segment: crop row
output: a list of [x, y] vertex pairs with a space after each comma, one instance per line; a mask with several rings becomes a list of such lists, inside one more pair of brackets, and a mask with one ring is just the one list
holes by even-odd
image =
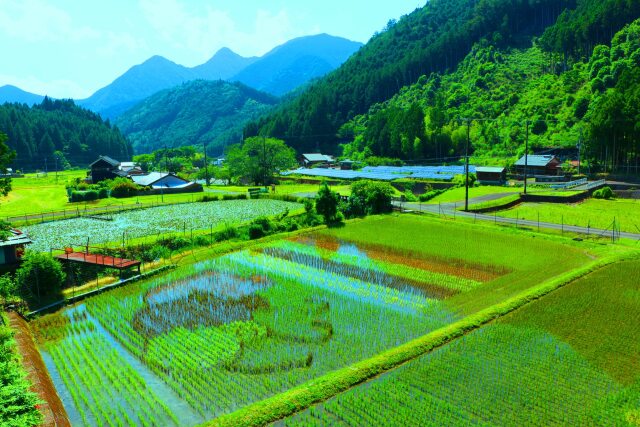
[[615, 410], [607, 407], [607, 397], [617, 394], [621, 388], [605, 374], [596, 369], [570, 347], [548, 334], [532, 329], [498, 325], [483, 328], [386, 375], [370, 384], [360, 386], [287, 420], [286, 425], [320, 425], [328, 422], [333, 425], [356, 426], [363, 425], [520, 425], [615, 425], [609, 414]]
[[[320, 374], [384, 350], [446, 324], [454, 318], [439, 301], [427, 299], [418, 294], [404, 292], [264, 255], [242, 252], [179, 270], [164, 278], [134, 288], [120, 289], [88, 300], [87, 309], [126, 348], [139, 358], [181, 398], [202, 415], [209, 417], [227, 413], [247, 404], [285, 390]], [[266, 303], [252, 308], [251, 319], [229, 319], [218, 326], [212, 326], [207, 317], [218, 317], [219, 306], [199, 305], [200, 325], [180, 326], [184, 315], [160, 308], [165, 304], [191, 304], [197, 307], [196, 296], [202, 301], [206, 292], [222, 301], [233, 301], [247, 296], [261, 299]], [[153, 318], [165, 325], [175, 325], [150, 334], [135, 326], [136, 318], [153, 307], [157, 314]]]
[[117, 352], [99, 333], [92, 332], [93, 328], [86, 326], [83, 332], [73, 333], [63, 340], [49, 347], [49, 351], [82, 419], [83, 425], [98, 425], [119, 426], [123, 425], [162, 426], [170, 424], [179, 425], [178, 419], [147, 385], [142, 378]]
[[248, 221], [261, 216], [272, 216], [288, 210], [296, 210], [299, 204], [275, 200], [263, 200], [240, 200], [217, 202], [182, 204], [130, 211], [113, 215], [113, 221], [105, 221], [87, 218], [79, 218], [27, 226], [23, 228], [33, 241], [31, 249], [41, 251], [48, 251], [52, 248], [62, 248], [68, 245], [83, 245], [89, 238], [91, 244], [99, 244], [121, 239], [124, 233], [127, 239], [169, 233], [194, 230], [204, 230], [223, 223], [236, 223]]

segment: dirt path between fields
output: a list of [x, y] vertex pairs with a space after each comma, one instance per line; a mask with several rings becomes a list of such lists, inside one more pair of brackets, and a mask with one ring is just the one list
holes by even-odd
[[40, 398], [44, 403], [39, 404], [39, 409], [44, 417], [43, 426], [52, 427], [71, 426], [67, 414], [59, 397], [42, 358], [36, 346], [27, 323], [24, 319], [14, 312], [7, 312], [10, 325], [14, 331], [18, 350], [22, 358], [24, 368], [28, 375], [28, 379], [32, 384], [32, 391], [36, 392]]

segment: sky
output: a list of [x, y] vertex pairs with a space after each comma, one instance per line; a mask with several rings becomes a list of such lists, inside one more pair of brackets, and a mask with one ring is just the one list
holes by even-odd
[[390, 19], [397, 19], [424, 5], [426, 0], [101, 0], [0, 0], [0, 86], [11, 84], [29, 92], [60, 98], [86, 98], [100, 88], [106, 86], [131, 67], [155, 55], [161, 55], [179, 64], [191, 67], [205, 62], [220, 48], [227, 47], [244, 56], [258, 56], [295, 37], [325, 33], [365, 43], [377, 31], [382, 30]]

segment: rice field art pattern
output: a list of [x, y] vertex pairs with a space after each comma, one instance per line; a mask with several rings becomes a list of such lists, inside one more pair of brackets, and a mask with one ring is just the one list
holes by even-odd
[[283, 241], [182, 268], [156, 280], [131, 285], [94, 297], [71, 309], [38, 319], [31, 324], [42, 353], [73, 423], [81, 425], [194, 425], [286, 390], [303, 382], [398, 345], [455, 321], [458, 317], [446, 308], [445, 298], [478, 286], [482, 282], [469, 277], [419, 269], [417, 265], [408, 270], [390, 262], [371, 258], [357, 246], [342, 242], [331, 250], [308, 241]]

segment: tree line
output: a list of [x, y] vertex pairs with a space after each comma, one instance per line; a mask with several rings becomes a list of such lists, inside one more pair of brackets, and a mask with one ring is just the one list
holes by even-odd
[[72, 100], [55, 100], [45, 97], [42, 103], [30, 107], [25, 104], [9, 103], [0, 106], [0, 130], [8, 136], [7, 145], [17, 154], [11, 165], [16, 169], [28, 171], [49, 169], [53, 170], [57, 163], [58, 169], [71, 166], [85, 166], [91, 163], [100, 155], [107, 155], [122, 161], [130, 158], [133, 153], [132, 147], [117, 127], [111, 125], [109, 121], [105, 121], [97, 114], [77, 106]]

